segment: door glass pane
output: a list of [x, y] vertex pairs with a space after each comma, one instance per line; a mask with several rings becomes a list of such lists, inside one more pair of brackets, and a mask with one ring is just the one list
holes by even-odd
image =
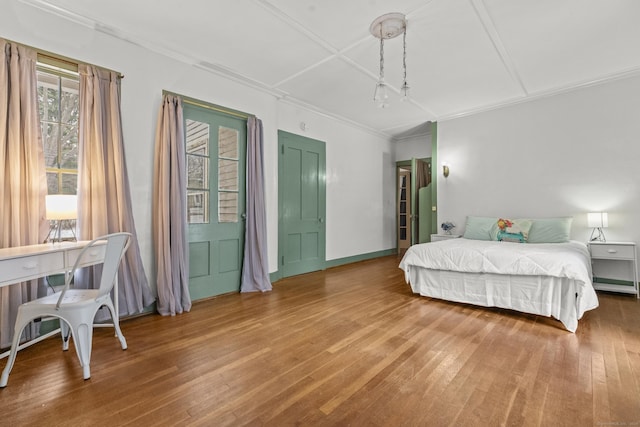
[[239, 145], [239, 132], [235, 129], [228, 128], [220, 126], [218, 130], [218, 188], [219, 192], [218, 197], [218, 221], [222, 223], [238, 222], [238, 207], [239, 157], [238, 153]]
[[197, 121], [185, 119], [186, 131], [186, 137], [185, 142], [186, 146], [187, 180], [187, 222], [192, 224], [197, 223], [209, 223], [209, 170], [210, 166], [209, 147], [209, 124]]
[[237, 130], [224, 127], [220, 126], [218, 131], [219, 147], [218, 157], [221, 158], [238, 160], [238, 132]]
[[208, 158], [206, 157], [191, 155], [187, 155], [187, 170], [188, 176], [187, 187], [194, 189], [208, 189]]
[[238, 222], [238, 192], [218, 192], [218, 204], [219, 208], [218, 215], [218, 221], [221, 223], [233, 223]]
[[187, 222], [191, 224], [196, 223], [209, 223], [208, 213], [209, 215], [209, 192], [205, 191], [187, 190]]
[[218, 164], [218, 181], [220, 190], [231, 190], [238, 191], [238, 170], [239, 162], [236, 160], [219, 159]]
[[186, 152], [189, 154], [196, 154], [204, 156], [209, 156], [209, 124], [187, 119], [186, 122]]

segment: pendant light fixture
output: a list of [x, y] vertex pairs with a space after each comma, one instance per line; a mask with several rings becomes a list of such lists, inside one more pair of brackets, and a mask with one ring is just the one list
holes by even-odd
[[404, 14], [400, 13], [388, 13], [377, 18], [373, 21], [370, 27], [370, 31], [372, 35], [380, 40], [380, 59], [379, 78], [376, 84], [374, 95], [374, 101], [379, 107], [384, 108], [388, 106], [388, 87], [384, 79], [384, 40], [394, 38], [401, 34], [403, 35], [403, 82], [400, 90], [403, 100], [408, 100], [410, 87], [408, 86], [406, 76], [406, 19]]

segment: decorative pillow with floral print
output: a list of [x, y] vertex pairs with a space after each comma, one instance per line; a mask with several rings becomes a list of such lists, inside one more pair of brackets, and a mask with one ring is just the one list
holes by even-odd
[[500, 218], [497, 222], [498, 229], [497, 238], [498, 241], [525, 243], [527, 242], [528, 235], [532, 225], [532, 221], [525, 219], [519, 219], [513, 220]]

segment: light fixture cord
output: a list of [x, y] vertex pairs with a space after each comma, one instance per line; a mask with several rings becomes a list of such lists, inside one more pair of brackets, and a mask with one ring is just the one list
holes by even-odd
[[406, 76], [407, 72], [406, 61], [406, 23], [404, 28], [403, 35], [403, 77], [404, 81], [403, 82], [403, 86], [406, 86], [407, 80]]
[[384, 40], [382, 30], [382, 25], [380, 25], [380, 71], [379, 80], [383, 82], [384, 76]]

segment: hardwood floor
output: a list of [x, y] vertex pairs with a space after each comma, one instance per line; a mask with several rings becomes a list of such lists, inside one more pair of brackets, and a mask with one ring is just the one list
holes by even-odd
[[600, 307], [582, 317], [576, 334], [569, 333], [555, 320], [498, 309], [481, 308], [414, 296], [397, 266], [400, 259], [392, 256], [281, 280], [270, 293], [228, 295], [195, 304], [191, 312], [173, 317], [144, 316], [121, 323], [130, 348], [123, 352], [111, 329], [95, 330], [90, 380], [84, 381], [74, 349], [63, 353], [55, 337], [20, 352], [6, 388], [0, 391], [0, 424], [9, 426], [28, 425], [118, 426], [125, 425], [250, 425], [457, 426], [538, 425], [542, 426], [639, 425], [640, 421], [640, 303], [634, 297], [600, 293]]

